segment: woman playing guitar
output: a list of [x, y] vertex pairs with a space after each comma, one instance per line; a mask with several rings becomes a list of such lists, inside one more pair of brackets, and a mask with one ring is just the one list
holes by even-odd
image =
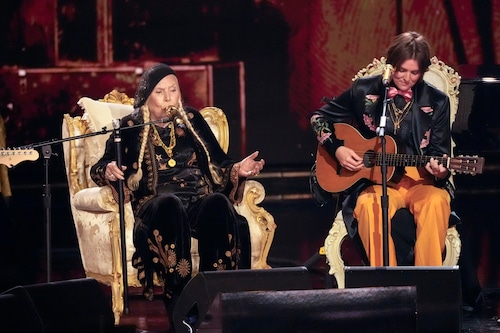
[[[447, 95], [424, 81], [422, 77], [430, 64], [429, 45], [422, 35], [415, 32], [405, 32], [395, 37], [387, 51], [386, 62], [394, 67], [392, 77], [387, 84], [381, 75], [358, 78], [349, 89], [314, 112], [311, 118], [311, 123], [323, 153], [337, 164], [330, 172], [331, 176], [350, 177], [369, 168], [376, 158], [364, 149], [359, 150], [361, 143], [350, 134], [359, 135], [364, 140], [375, 138], [381, 115], [386, 84], [390, 86], [388, 90], [386, 134], [390, 134], [398, 144], [398, 149], [414, 157], [427, 156], [418, 163], [397, 163], [387, 189], [389, 199], [388, 214], [389, 221], [400, 208], [408, 208], [414, 217], [417, 238], [414, 248], [414, 264], [421, 266], [442, 266], [442, 254], [445, 248], [445, 237], [451, 211], [452, 186], [449, 180], [450, 174], [448, 157], [451, 149], [450, 104]], [[351, 186], [346, 186], [347, 195], [343, 205], [344, 220], [351, 236], [358, 232], [372, 267], [383, 265], [382, 246], [382, 209], [381, 204], [382, 188], [375, 177], [363, 176]], [[394, 243], [389, 236], [389, 265], [397, 265]], [[356, 130], [346, 130], [345, 124], [351, 124]]]

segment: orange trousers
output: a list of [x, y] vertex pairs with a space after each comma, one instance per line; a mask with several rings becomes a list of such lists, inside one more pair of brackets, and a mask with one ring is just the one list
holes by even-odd
[[[414, 216], [416, 227], [415, 266], [442, 266], [442, 255], [445, 248], [445, 238], [449, 223], [449, 217], [451, 212], [450, 203], [450, 196], [446, 190], [433, 186], [428, 174], [425, 170], [407, 166], [405, 175], [399, 183], [388, 187], [387, 192], [389, 200], [388, 208], [389, 252], [389, 266], [397, 266], [394, 243], [391, 237], [391, 220], [398, 209], [407, 207]], [[354, 212], [354, 216], [358, 222], [358, 231], [368, 257], [371, 266], [383, 266], [382, 210], [381, 203], [382, 185], [374, 185], [365, 189], [358, 198]]]

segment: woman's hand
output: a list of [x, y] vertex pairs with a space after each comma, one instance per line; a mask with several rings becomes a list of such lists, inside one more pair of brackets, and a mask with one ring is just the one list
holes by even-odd
[[341, 167], [342, 167], [350, 171], [358, 171], [364, 166], [363, 161], [361, 157], [353, 150], [349, 148], [344, 146], [340, 146], [335, 152], [335, 156]]
[[263, 168], [265, 164], [264, 158], [257, 161], [256, 159], [259, 153], [260, 152], [256, 151], [255, 152], [245, 158], [240, 162], [240, 166], [238, 175], [241, 177], [245, 177], [254, 176], [258, 175]]
[[116, 161], [111, 161], [113, 162], [108, 163], [106, 167], [105, 176], [106, 179], [110, 181], [124, 180], [124, 175], [123, 171], [127, 168], [126, 166], [122, 166], [122, 170], [117, 166]]
[[[431, 158], [429, 162], [426, 164], [425, 169], [432, 175], [437, 179], [442, 179], [448, 176], [449, 171], [444, 165], [439, 163], [438, 159], [432, 158]], [[443, 158], [447, 158], [447, 157], [446, 153], [445, 155], [444, 153]]]

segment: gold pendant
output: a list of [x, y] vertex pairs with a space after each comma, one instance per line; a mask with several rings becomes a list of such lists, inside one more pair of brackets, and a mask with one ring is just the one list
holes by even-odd
[[175, 160], [171, 158], [171, 159], [168, 160], [168, 164], [170, 167], [174, 167], [176, 166], [176, 162]]

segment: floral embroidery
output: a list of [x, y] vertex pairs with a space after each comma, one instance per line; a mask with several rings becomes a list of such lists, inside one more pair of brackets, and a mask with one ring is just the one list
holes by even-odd
[[372, 95], [370, 94], [365, 96], [365, 110], [363, 115], [363, 119], [364, 123], [370, 130], [375, 131], [376, 131], [376, 125], [373, 119], [370, 115], [369, 111], [375, 103], [376, 103], [380, 96], [378, 95]]
[[422, 140], [420, 144], [420, 148], [424, 148], [428, 146], [430, 137], [430, 133], [431, 131], [430, 129], [426, 131]]
[[165, 252], [167, 253], [166, 260], [164, 266], [169, 267], [174, 267], [177, 261], [177, 255], [175, 251], [170, 249]]
[[433, 108], [428, 106], [423, 106], [425, 107], [421, 107], [421, 110], [425, 113], [431, 116], [433, 115]]
[[366, 95], [365, 98], [365, 114], [372, 106], [372, 105], [376, 103], [379, 97], [378, 95]]
[[226, 270], [226, 265], [223, 263], [222, 259], [218, 259], [218, 261], [214, 263], [213, 262], [213, 266], [217, 271]]
[[312, 124], [314, 129], [316, 132], [318, 142], [322, 144], [329, 138], [331, 137], [332, 133], [327, 122], [321, 117], [315, 116], [313, 116], [312, 120]]
[[372, 117], [366, 114], [363, 114], [363, 120], [366, 126], [369, 127], [370, 130], [375, 131], [376, 131], [376, 127], [374, 121]]
[[182, 278], [184, 278], [188, 276], [190, 274], [191, 268], [189, 261], [183, 258], [184, 259], [181, 259], [177, 265], [176, 270]]
[[161, 245], [163, 238], [160, 234], [156, 228], [153, 232], [154, 240], [150, 238], [148, 239], [149, 249], [156, 254], [152, 259], [153, 264], [160, 264], [168, 269], [168, 273], [174, 273], [174, 271], [177, 271], [181, 277], [186, 277], [190, 272], [191, 268], [190, 264], [186, 259], [182, 258], [179, 261], [177, 255], [175, 248], [175, 244], [170, 244], [163, 247]]
[[371, 95], [366, 95], [365, 100], [365, 106], [367, 103], [371, 103], [372, 104], [376, 102], [380, 96], [378, 95], [373, 95], [369, 94]]

